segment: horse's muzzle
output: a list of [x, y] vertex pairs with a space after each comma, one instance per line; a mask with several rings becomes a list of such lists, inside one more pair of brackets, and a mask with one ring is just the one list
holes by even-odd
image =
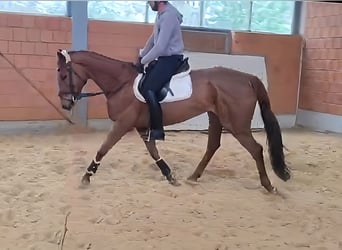
[[73, 107], [76, 101], [76, 99], [72, 96], [67, 96], [69, 97], [63, 96], [60, 97], [61, 101], [61, 105], [63, 109], [70, 111]]
[[62, 104], [62, 108], [69, 111], [71, 110], [73, 105], [69, 104], [70, 105]]

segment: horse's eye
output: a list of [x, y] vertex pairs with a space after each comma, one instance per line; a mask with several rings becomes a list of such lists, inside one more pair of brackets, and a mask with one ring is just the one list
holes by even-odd
[[60, 72], [60, 68], [57, 68], [56, 71], [59, 72]]

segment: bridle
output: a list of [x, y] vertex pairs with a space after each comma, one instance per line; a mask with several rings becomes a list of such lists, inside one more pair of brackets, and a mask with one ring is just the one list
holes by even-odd
[[[60, 50], [60, 51], [64, 56], [66, 60], [66, 67], [69, 79], [68, 83], [70, 92], [64, 92], [59, 94], [60, 98], [71, 102], [74, 104], [75, 103], [79, 100], [85, 97], [90, 97], [100, 95], [102, 94], [109, 95], [107, 94], [114, 95], [121, 91], [121, 89], [129, 83], [129, 81], [124, 82], [123, 84], [116, 89], [113, 90], [107, 93], [103, 92], [87, 93], [81, 93], [77, 95], [77, 94], [74, 90], [73, 78], [73, 74], [75, 74], [82, 82], [86, 83], [87, 79], [83, 79], [72, 67], [72, 64], [70, 56], [66, 50]], [[71, 99], [65, 98], [67, 97], [63, 96], [67, 94], [71, 94]], [[59, 68], [56, 69], [59, 70]]]
[[[73, 74], [75, 74], [81, 81], [85, 83], [88, 80], [83, 79], [72, 67], [72, 64], [70, 56], [66, 50], [62, 50], [61, 52], [64, 56], [66, 59], [66, 67], [68, 74], [69, 81], [68, 83], [70, 92], [64, 92], [59, 94], [60, 98], [71, 102], [74, 103], [75, 103], [79, 100], [85, 97], [97, 96], [98, 95], [104, 94], [104, 92], [86, 93], [81, 93], [77, 95], [77, 94], [74, 90], [73, 78]], [[71, 99], [65, 97], [66, 94], [70, 94], [71, 95]], [[58, 71], [61, 69], [57, 68], [57, 72]]]

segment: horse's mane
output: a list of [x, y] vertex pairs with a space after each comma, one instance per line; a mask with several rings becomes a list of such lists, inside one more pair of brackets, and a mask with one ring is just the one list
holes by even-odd
[[126, 64], [130, 64], [130, 65], [134, 66], [133, 62], [129, 62], [117, 59], [107, 56], [104, 55], [94, 51], [84, 50], [78, 50], [76, 51], [68, 51], [69, 54], [78, 53], [83, 53], [87, 54], [96, 59], [101, 60], [105, 59], [108, 63], [113, 63], [113, 62]]

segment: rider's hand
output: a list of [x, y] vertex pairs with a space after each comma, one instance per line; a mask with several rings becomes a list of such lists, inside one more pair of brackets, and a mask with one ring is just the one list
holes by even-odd
[[141, 64], [141, 61], [142, 57], [139, 57], [135, 65], [136, 69], [137, 69], [138, 73], [144, 73], [144, 66], [145, 65]]

